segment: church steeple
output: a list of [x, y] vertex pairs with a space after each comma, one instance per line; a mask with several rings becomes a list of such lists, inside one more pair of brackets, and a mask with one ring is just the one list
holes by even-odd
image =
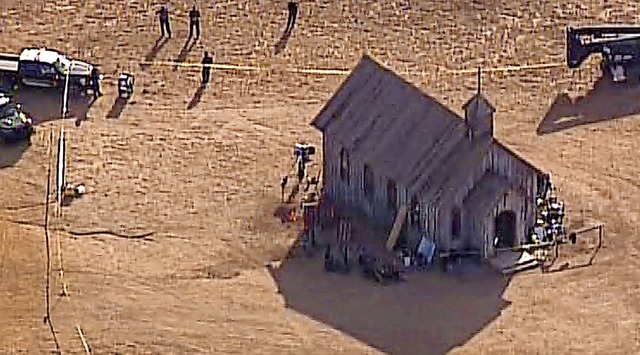
[[486, 97], [482, 92], [481, 82], [482, 76], [481, 68], [478, 68], [478, 85], [476, 94], [462, 106], [465, 112], [465, 122], [470, 129], [474, 137], [481, 135], [494, 135], [494, 114], [496, 110]]

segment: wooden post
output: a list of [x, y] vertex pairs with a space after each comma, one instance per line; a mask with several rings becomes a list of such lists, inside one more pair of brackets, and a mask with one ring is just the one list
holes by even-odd
[[598, 227], [598, 243], [588, 263], [588, 265], [592, 265], [595, 258], [600, 249], [601, 249], [603, 240], [604, 224], [600, 224]]

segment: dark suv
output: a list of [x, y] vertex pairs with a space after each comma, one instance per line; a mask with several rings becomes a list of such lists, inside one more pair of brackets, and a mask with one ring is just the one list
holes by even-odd
[[15, 103], [12, 98], [4, 94], [0, 93], [0, 142], [12, 143], [30, 139], [35, 130], [32, 120], [21, 110], [21, 106]]

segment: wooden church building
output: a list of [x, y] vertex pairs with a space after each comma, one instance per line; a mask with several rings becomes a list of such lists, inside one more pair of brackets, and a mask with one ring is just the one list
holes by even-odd
[[464, 105], [465, 117], [461, 118], [443, 105], [368, 56], [364, 57], [311, 124], [323, 133], [323, 194], [339, 207], [360, 211], [377, 224], [391, 227], [399, 214], [406, 219], [403, 235], [409, 243], [416, 245], [423, 236], [434, 243], [439, 250], [476, 250], [486, 257], [494, 255], [494, 240], [498, 239], [503, 247], [516, 246], [524, 242], [527, 231], [535, 222], [535, 204], [538, 182], [545, 174], [517, 155], [494, 137], [494, 109], [480, 90]]

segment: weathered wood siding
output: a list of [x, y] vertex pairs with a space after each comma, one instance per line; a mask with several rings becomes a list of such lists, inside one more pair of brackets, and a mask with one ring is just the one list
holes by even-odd
[[332, 184], [334, 179], [333, 178], [332, 171], [330, 171], [331, 165], [330, 163], [331, 161], [327, 156], [328, 151], [327, 146], [327, 141], [323, 136], [322, 143], [322, 185], [323, 193], [326, 193], [328, 196], [333, 197], [331, 193], [333, 188]]
[[496, 234], [495, 227], [495, 220], [498, 215], [505, 211], [511, 211], [516, 213], [516, 236], [515, 246], [519, 245], [523, 242], [526, 231], [526, 220], [523, 220], [519, 214], [518, 216], [518, 211], [522, 209], [526, 198], [519, 190], [511, 190], [505, 195], [499, 199], [498, 204], [493, 207], [490, 214], [485, 216], [484, 220], [478, 221], [482, 227], [478, 234], [476, 235], [477, 241], [482, 247], [483, 254], [485, 257], [490, 256], [494, 253], [493, 246], [493, 240]]
[[490, 152], [490, 161], [491, 170], [496, 173], [507, 178], [511, 182], [515, 184], [518, 188], [522, 190], [522, 203], [519, 208], [513, 210], [516, 214], [518, 220], [522, 222], [518, 229], [518, 239], [521, 243], [524, 240], [528, 227], [533, 225], [535, 221], [535, 200], [537, 193], [537, 179], [538, 173], [518, 157], [515, 156], [499, 145], [494, 144]]
[[[419, 221], [417, 222], [418, 226], [416, 226], [421, 233], [425, 235], [427, 239], [438, 244], [441, 242], [438, 239], [439, 225], [440, 221], [438, 215], [439, 211], [438, 207], [423, 200], [418, 200], [419, 210]], [[412, 241], [416, 243], [420, 241], [418, 241]]]
[[[420, 205], [422, 226], [427, 235], [443, 249], [454, 247], [451, 236], [452, 210], [457, 206], [461, 208], [462, 220], [462, 237], [460, 241], [462, 246], [484, 250], [487, 254], [491, 254], [492, 241], [495, 234], [495, 218], [502, 212], [508, 210], [513, 211], [516, 215], [516, 244], [522, 243], [526, 235], [527, 229], [535, 222], [535, 201], [537, 181], [537, 172], [498, 144], [493, 144], [481, 162], [453, 193], [451, 197], [443, 199], [437, 203], [421, 200]], [[482, 178], [486, 172], [492, 172], [505, 178], [516, 187], [497, 200], [496, 204], [484, 218], [462, 208], [463, 201]]]
[[334, 148], [330, 141], [325, 137], [323, 137], [323, 193], [330, 197], [333, 201], [338, 194], [335, 189], [338, 189], [337, 182], [338, 177], [337, 174], [337, 167], [334, 165], [337, 163], [334, 151], [333, 150]]
[[465, 246], [484, 251], [482, 254], [486, 256], [491, 254], [493, 250], [493, 241], [495, 234], [495, 219], [501, 212], [510, 211], [514, 212], [516, 216], [515, 235], [516, 238], [515, 245], [520, 245], [525, 235], [526, 227], [526, 221], [519, 217], [517, 212], [523, 208], [526, 198], [519, 189], [511, 189], [503, 195], [498, 198], [494, 206], [488, 210], [486, 214], [469, 214], [464, 217], [463, 228], [465, 228]]
[[371, 196], [365, 196], [364, 191], [364, 163], [356, 161], [349, 155], [349, 169], [347, 179], [343, 180], [340, 175], [340, 151], [343, 147], [334, 142], [331, 138], [325, 136], [323, 145], [325, 151], [324, 155], [325, 193], [335, 201], [349, 208], [354, 208], [366, 214], [376, 224], [390, 227], [393, 223], [395, 216], [392, 209], [387, 206], [387, 190], [386, 190], [388, 179], [377, 172], [374, 167], [370, 167], [373, 173], [374, 181], [373, 179], [374, 189]]
[[525, 189], [526, 195], [531, 197], [531, 203], [535, 203], [537, 172], [524, 162], [497, 144], [494, 144], [491, 148], [489, 157], [490, 159], [490, 165], [493, 172], [505, 177], [518, 186]]
[[358, 203], [357, 194], [360, 183], [353, 178], [355, 166], [350, 163], [349, 175], [346, 180], [342, 180], [340, 174], [340, 151], [341, 147], [337, 145], [330, 138], [325, 136], [324, 142], [325, 152], [323, 166], [326, 179], [323, 184], [325, 192], [329, 197], [337, 203], [348, 206], [353, 205]]
[[[392, 209], [388, 207], [387, 200], [387, 185], [388, 179], [375, 170], [375, 167], [371, 167], [374, 179], [374, 185], [373, 196], [365, 196], [362, 194], [363, 205], [371, 217], [375, 220], [375, 224], [388, 227], [391, 227], [395, 219], [395, 215]], [[363, 182], [364, 164], [361, 164], [361, 173], [360, 177], [361, 185]]]
[[[513, 211], [516, 216], [516, 244], [521, 244], [525, 237], [528, 227], [534, 224], [535, 216], [535, 201], [537, 181], [537, 172], [525, 163], [498, 144], [492, 144], [488, 152], [462, 183], [449, 195], [436, 202], [432, 201], [419, 200], [420, 215], [418, 223], [420, 231], [424, 233], [442, 249], [454, 247], [451, 236], [452, 212], [455, 206], [460, 207], [462, 220], [460, 246], [480, 249], [487, 256], [492, 254], [492, 243], [495, 233], [495, 219], [502, 211]], [[394, 210], [387, 205], [387, 185], [388, 179], [375, 169], [375, 165], [370, 166], [374, 179], [373, 196], [364, 196], [364, 162], [355, 161], [349, 154], [349, 179], [342, 180], [340, 176], [340, 151], [342, 147], [326, 135], [323, 143], [325, 191], [335, 201], [347, 207], [356, 209], [366, 214], [375, 223], [382, 226], [391, 227], [395, 219]], [[505, 178], [515, 187], [498, 198], [493, 206], [484, 213], [474, 213], [463, 208], [463, 201], [487, 172], [492, 172]], [[406, 188], [397, 185], [397, 206], [410, 201]]]

